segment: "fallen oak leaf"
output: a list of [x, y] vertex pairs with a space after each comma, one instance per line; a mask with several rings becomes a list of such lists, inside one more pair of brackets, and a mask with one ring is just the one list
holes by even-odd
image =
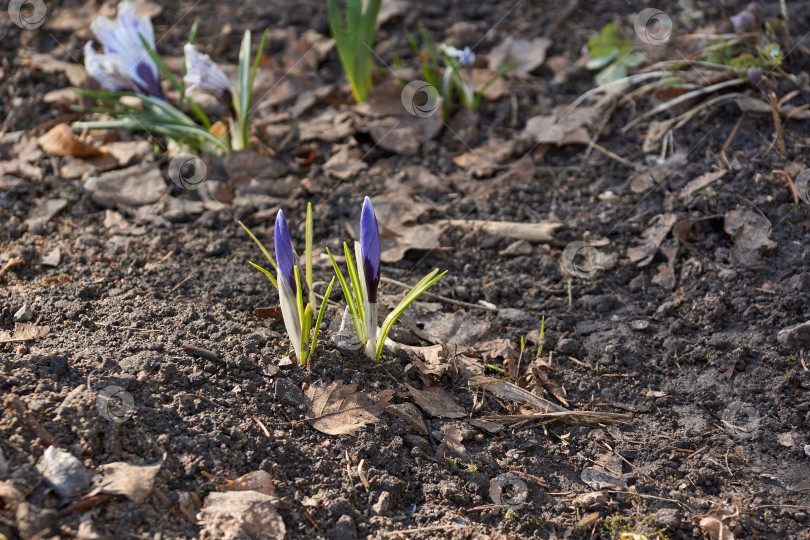
[[329, 435], [352, 435], [359, 429], [367, 424], [379, 422], [379, 417], [393, 396], [394, 390], [383, 390], [376, 394], [369, 395], [362, 392], [357, 392], [357, 384], [344, 385], [342, 379], [327, 385], [318, 382], [309, 387], [306, 393], [307, 419], [314, 428]]

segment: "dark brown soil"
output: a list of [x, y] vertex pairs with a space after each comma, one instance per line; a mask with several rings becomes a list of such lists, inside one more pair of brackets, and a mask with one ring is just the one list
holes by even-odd
[[[247, 264], [258, 252], [234, 220], [244, 218], [269, 245], [273, 203], [139, 222], [130, 209], [118, 209], [147, 231], [140, 235], [112, 234], [104, 224], [105, 212], [83, 190], [81, 181], [59, 177], [56, 158], [41, 158], [42, 181], [5, 182], [0, 199], [0, 265], [14, 257], [26, 261], [0, 275], [0, 329], [13, 330], [15, 312], [27, 304], [37, 324], [51, 327], [49, 335], [30, 342], [0, 345], [0, 394], [19, 396], [58, 446], [78, 457], [92, 472], [108, 462], [163, 463], [152, 494], [140, 505], [119, 496], [84, 509], [69, 506], [82, 497], [61, 498], [41, 480], [34, 467], [45, 449], [33, 429], [7, 408], [0, 418], [0, 448], [9, 465], [0, 478], [15, 484], [35, 511], [56, 510], [59, 537], [74, 537], [87, 518], [102, 538], [195, 538], [202, 532], [194, 514], [179, 510], [188, 493], [201, 500], [226, 482], [258, 469], [272, 474], [289, 538], [619, 538], [622, 532], [644, 533], [649, 538], [709, 538], [699, 521], [726, 509], [739, 514], [724, 521], [737, 538], [810, 539], [810, 373], [805, 353], [810, 333], [795, 332], [778, 341], [779, 331], [810, 320], [809, 206], [795, 203], [784, 180], [770, 173], [792, 162], [808, 163], [808, 121], [785, 122], [786, 156], [773, 144], [771, 117], [747, 115], [721, 158], [721, 153], [741, 114], [734, 103], [714, 109], [672, 134], [674, 146], [688, 158], [652, 190], [636, 194], [629, 187], [634, 171], [603, 154], [574, 146], [530, 150], [528, 168], [506, 174], [523, 153], [504, 165], [484, 197], [452, 159], [467, 148], [448, 128], [413, 157], [381, 151], [365, 133], [357, 136], [369, 172], [339, 183], [321, 172], [332, 145], [316, 142], [316, 163], [303, 170], [292, 145], [276, 155], [306, 182], [280, 204], [291, 219], [295, 244], [303, 245], [302, 215], [307, 201], [315, 203], [315, 244], [337, 250], [357, 217], [363, 195], [382, 195], [409, 165], [422, 165], [441, 178], [443, 187], [419, 194], [440, 208], [420, 218], [426, 223], [452, 219], [563, 222], [556, 243], [534, 246], [530, 255], [499, 255], [513, 240], [448, 227], [438, 248], [383, 267], [383, 274], [411, 284], [435, 266], [449, 271], [433, 292], [464, 303], [490, 302], [495, 312], [442, 303], [445, 313], [463, 309], [496, 325], [500, 337], [516, 343], [546, 321], [544, 355], [552, 352], [551, 380], [566, 390], [570, 408], [632, 414], [626, 424], [523, 426], [493, 435], [457, 420], [426, 416], [427, 437], [388, 413], [353, 437], [324, 435], [306, 423], [302, 387], [342, 379], [364, 391], [395, 390], [394, 404], [412, 400], [406, 387], [423, 385], [409, 354], [384, 355], [381, 365], [336, 348], [331, 336], [339, 310], [331, 307], [311, 369], [277, 367], [289, 350], [281, 320], [258, 318], [252, 310], [278, 302], [270, 283]], [[198, 42], [221, 45], [218, 60], [235, 62], [242, 28], [261, 32], [265, 27], [328, 30], [323, 5], [277, 0], [241, 4], [185, 1], [166, 4], [155, 23], [164, 55], [178, 55], [194, 15], [203, 17]], [[439, 40], [458, 20], [472, 24], [483, 38], [475, 52], [486, 53], [508, 34], [532, 38], [545, 34], [564, 9], [562, 3], [441, 1], [420, 3], [379, 30], [377, 43], [386, 43], [384, 62], [414, 59], [403, 33], [421, 18]], [[37, 51], [79, 59], [84, 40], [64, 32], [23, 31], [3, 17], [0, 26], [2, 130], [43, 133], [60, 113], [41, 101], [45, 92], [69, 85], [63, 76], [31, 71], [22, 61]], [[593, 85], [590, 76], [579, 71], [566, 85], [551, 85], [552, 73], [544, 68], [527, 81], [514, 82], [518, 122], [511, 126], [509, 98], [483, 104], [467, 146], [515, 138], [528, 117], [570, 101]], [[577, 6], [553, 34], [550, 54], [576, 60], [584, 43], [608, 21], [632, 21], [635, 6], [613, 1]], [[638, 245], [652, 218], [667, 211], [695, 221], [684, 245], [669, 234], [676, 286], [665, 289], [652, 281], [668, 258], [660, 252], [643, 268], [626, 260], [626, 249]], [[724, 231], [724, 215], [737, 208], [751, 208], [771, 222], [770, 238], [775, 244], [759, 267], [747, 268], [732, 260], [733, 239]], [[602, 250], [620, 255], [617, 265], [589, 279], [570, 278], [560, 269], [561, 248], [586, 234], [610, 240]], [[517, 412], [517, 406], [476, 390], [452, 372], [439, 381], [472, 417]], [[619, 133], [634, 111], [619, 108], [598, 140], [605, 148], [633, 162], [642, 162], [643, 128]], [[514, 513], [491, 507], [490, 480], [512, 470], [525, 475], [529, 499]], [[790, 28], [797, 46], [785, 69], [806, 79], [801, 94], [807, 102], [809, 7], [796, 3]], [[93, 395], [109, 385], [121, 386], [135, 399], [131, 418], [118, 424], [98, 412]], [[604, 487], [603, 499], [586, 509], [576, 506], [575, 497], [595, 490], [580, 479], [583, 469], [604, 466], [630, 487]], [[71, 201], [59, 215], [37, 230], [28, 230], [24, 220], [40, 200], [61, 197]], [[676, 195], [690, 180], [727, 163], [732, 169], [710, 189], [684, 202]], [[469, 460], [435, 456], [447, 425], [461, 430]], [[726, 410], [740, 401], [754, 408], [748, 432], [735, 432]], [[317, 71], [326, 83], [344, 82], [334, 50]], [[744, 2], [724, 6], [697, 4], [711, 21], [740, 10]], [[17, 517], [0, 506], [0, 536], [17, 537]], [[59, 246], [63, 257], [57, 267], [42, 266], [42, 257]], [[370, 485], [366, 490], [355, 471], [361, 459]], [[320, 259], [315, 269], [325, 278], [332, 269]], [[768, 17], [780, 14], [776, 3], [764, 7]], [[229, 36], [219, 36], [225, 21], [235, 29]], [[388, 508], [373, 507], [387, 491]], [[384, 284], [383, 293], [398, 294], [402, 291]], [[188, 343], [213, 354], [194, 354]], [[675, 1], [659, 7], [677, 13]], [[174, 196], [194, 198], [173, 186]], [[594, 511], [599, 519], [580, 521]]]

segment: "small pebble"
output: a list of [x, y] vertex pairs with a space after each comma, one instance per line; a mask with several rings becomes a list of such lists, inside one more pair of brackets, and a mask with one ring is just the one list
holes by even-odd
[[32, 312], [27, 304], [23, 305], [14, 315], [14, 322], [30, 322], [33, 318]]

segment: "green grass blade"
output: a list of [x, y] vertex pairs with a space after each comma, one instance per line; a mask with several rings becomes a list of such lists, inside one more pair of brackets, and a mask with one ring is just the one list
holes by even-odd
[[[300, 362], [302, 365], [306, 362], [312, 351], [312, 347], [311, 343], [307, 343], [310, 337], [313, 318], [313, 312], [311, 304], [307, 304], [303, 311], [302, 322], [302, 352]], [[307, 348], [303, 345], [309, 346]]]
[[424, 277], [420, 281], [403, 299], [389, 315], [385, 319], [381, 327], [377, 342], [376, 356], [379, 361], [381, 357], [385, 340], [393, 325], [399, 317], [416, 299], [448, 272], [446, 271], [439, 274], [439, 269], [435, 269]]
[[157, 53], [142, 35], [138, 34], [142, 44], [152, 60], [154, 61], [157, 66], [160, 73], [164, 75], [175, 88], [180, 92], [181, 96], [185, 94], [185, 88], [182, 80], [178, 80], [171, 72]]
[[250, 94], [250, 65], [251, 39], [251, 34], [250, 30], [246, 30], [241, 43], [238, 59], [238, 108], [237, 106], [239, 136], [241, 143], [237, 145], [238, 149], [243, 149], [247, 147], [248, 141], [247, 134], [248, 130], [246, 125], [249, 108]]
[[322, 300], [315, 325], [313, 329], [313, 332], [310, 350], [310, 354], [314, 354], [320, 327], [323, 319], [331, 292], [336, 278], [333, 276]]
[[538, 349], [537, 352], [536, 357], [540, 357], [542, 353], [544, 341], [544, 332], [545, 318], [546, 317], [542, 316], [540, 333]]
[[276, 279], [271, 272], [256, 264], [250, 261], [248, 261], [251, 266], [264, 273], [269, 279], [273, 284], [276, 289], [278, 289], [278, 284], [276, 280]]
[[[357, 306], [357, 310], [361, 321], [364, 321], [365, 307], [364, 299], [362, 297], [363, 284], [361, 284], [358, 271], [354, 262], [354, 254], [345, 242], [343, 244], [347, 267], [355, 297]], [[363, 338], [363, 342], [365, 342], [365, 329], [362, 333]]]
[[361, 328], [356, 321], [361, 320], [358, 315], [357, 306], [352, 291], [347, 283], [343, 274], [328, 247], [325, 249], [331, 261], [337, 277], [340, 284], [347, 304], [353, 319], [353, 324], [357, 337], [363, 341], [364, 329], [361, 330]]
[[313, 231], [314, 227], [311, 202], [307, 204], [305, 231], [305, 262], [306, 266], [305, 270], [306, 274], [306, 281], [309, 293], [310, 300], [310, 304], [314, 304], [313, 277], [312, 259], [313, 241]]
[[264, 255], [271, 264], [277, 272], [277, 265], [274, 259], [263, 245], [250, 230], [240, 221], [237, 222], [260, 249]]

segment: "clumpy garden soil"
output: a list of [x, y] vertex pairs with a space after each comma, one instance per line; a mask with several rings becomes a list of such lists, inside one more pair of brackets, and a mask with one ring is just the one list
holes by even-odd
[[[527, 423], [492, 433], [468, 424], [468, 419], [519, 412], [517, 404], [473, 387], [453, 368], [431, 383], [446, 389], [466, 412], [464, 419], [424, 416], [427, 434], [389, 411], [353, 436], [326, 436], [306, 422], [305, 389], [339, 380], [370, 393], [393, 389], [392, 404], [414, 401], [405, 383], [417, 389], [426, 385], [410, 353], [385, 354], [379, 364], [336, 346], [333, 337], [339, 309], [331, 306], [310, 370], [281, 364], [290, 349], [277, 313], [262, 319], [253, 310], [278, 303], [272, 286], [246, 263], [258, 253], [233, 218], [243, 219], [269, 244], [275, 205], [228, 209], [142, 222], [120, 208], [144, 234], [110, 233], [106, 211], [84, 194], [81, 181], [60, 178], [54, 157], [41, 159], [44, 179], [3, 185], [0, 256], [25, 260], [0, 275], [0, 327], [11, 331], [14, 314], [25, 305], [49, 334], [34, 341], [0, 344], [0, 394], [18, 396], [58, 446], [77, 456], [92, 472], [110, 462], [161, 465], [152, 493], [139, 505], [121, 496], [76, 506], [82, 495], [61, 499], [34, 469], [46, 446], [30, 425], [8, 407], [0, 418], [0, 448], [8, 463], [0, 478], [14, 483], [39, 519], [53, 522], [55, 536], [76, 537], [82, 522], [103, 538], [192, 538], [202, 535], [196, 513], [208, 494], [251, 470], [271, 473], [288, 538], [617, 538], [625, 531], [663, 538], [711, 538], [702, 518], [717, 516], [737, 538], [810, 539], [810, 372], [806, 355], [810, 331], [789, 328], [810, 319], [809, 206], [795, 203], [786, 182], [770, 172], [792, 162], [808, 163], [809, 123], [789, 120], [784, 127], [787, 155], [780, 155], [769, 116], [746, 116], [724, 150], [741, 114], [736, 105], [723, 105], [673, 133], [672, 143], [688, 157], [655, 187], [639, 194], [629, 188], [632, 169], [600, 152], [585, 153], [582, 146], [535, 149], [504, 164], [496, 180], [474, 180], [451, 161], [467, 149], [449, 128], [414, 155], [401, 157], [376, 147], [366, 134], [356, 136], [369, 169], [347, 181], [332, 181], [321, 170], [331, 145], [320, 143], [314, 164], [305, 170], [289, 148], [276, 156], [305, 182], [280, 204], [288, 215], [296, 245], [303, 245], [302, 219], [306, 201], [315, 203], [315, 244], [337, 251], [356, 222], [363, 195], [383, 195], [412, 166], [423, 166], [443, 181], [418, 195], [434, 203], [421, 222], [467, 219], [563, 223], [555, 241], [512, 255], [500, 253], [514, 241], [472, 230], [446, 227], [438, 248], [383, 266], [383, 274], [411, 284], [434, 267], [449, 270], [433, 292], [461, 303], [497, 306], [491, 310], [440, 302], [439, 313], [463, 312], [493, 324], [497, 335], [516, 344], [545, 322], [544, 358], [552, 353], [549, 380], [565, 392], [570, 409], [630, 414], [625, 423], [550, 425]], [[328, 33], [323, 5], [275, 0], [234, 6], [206, 1], [167, 3], [155, 23], [164, 54], [179, 54], [193, 15], [203, 19], [198, 42], [222, 40], [220, 60], [234, 62], [242, 28], [285, 27]], [[564, 3], [418, 2], [410, 13], [383, 26], [378, 35], [387, 55], [413, 59], [402, 30], [421, 18], [438, 39], [462, 20], [484, 37], [476, 52], [489, 50], [505, 35], [534, 38], [556, 24]], [[22, 65], [25, 57], [66, 44], [58, 53], [79, 56], [83, 40], [65, 33], [25, 32], [3, 20], [3, 130], [45, 132], [57, 113], [40, 101], [44, 93], [67, 84], [58, 76], [35, 72]], [[482, 106], [469, 146], [514, 138], [529, 116], [571, 100], [593, 84], [587, 72], [558, 85], [544, 68], [531, 80], [511, 82], [517, 106], [514, 126], [508, 97]], [[607, 22], [629, 19], [636, 9], [620, 1], [575, 6], [552, 35], [550, 54], [577, 60], [582, 45]], [[735, 240], [724, 229], [724, 214], [743, 207], [767, 217], [774, 246], [763, 252], [763, 264], [746, 268], [732, 257]], [[669, 212], [694, 222], [681, 243], [670, 234], [671, 263], [662, 251], [645, 267], [627, 261], [626, 250], [640, 244], [653, 216]], [[617, 263], [586, 280], [565, 275], [559, 265], [564, 245], [585, 238], [607, 238], [599, 249], [619, 255]], [[643, 161], [641, 130], [619, 133], [631, 111], [619, 109], [599, 139], [607, 150], [634, 162]], [[508, 471], [520, 475], [529, 490], [525, 504], [511, 512], [493, 506], [490, 481]], [[99, 415], [94, 395], [112, 384], [131, 394], [135, 406], [126, 422], [112, 422]], [[790, 72], [807, 74], [808, 5], [796, 3], [791, 30], [800, 47], [788, 60]], [[59, 197], [71, 200], [65, 211], [33, 231], [24, 222], [36, 204]], [[720, 166], [730, 171], [707, 191], [685, 201], [676, 196], [689, 181]], [[0, 535], [16, 538], [20, 516], [0, 507]], [[609, 472], [614, 482], [589, 487], [581, 473], [592, 466]], [[318, 72], [331, 83], [344, 80], [333, 51]], [[458, 456], [439, 448], [448, 432], [458, 433], [465, 452]], [[697, 5], [711, 18], [721, 18], [743, 7], [733, 6]], [[59, 247], [62, 258], [56, 267], [42, 265], [42, 257]], [[673, 287], [661, 286], [661, 267], [672, 269]], [[315, 271], [326, 278], [331, 267], [319, 257]], [[402, 290], [383, 283], [383, 293], [401, 295]], [[602, 489], [588, 504], [576, 497]], [[736, 403], [751, 415], [728, 415]], [[220, 37], [223, 20], [236, 30]], [[361, 459], [368, 486], [357, 475]], [[172, 185], [173, 196], [193, 198]], [[442, 360], [454, 365], [452, 350]]]

